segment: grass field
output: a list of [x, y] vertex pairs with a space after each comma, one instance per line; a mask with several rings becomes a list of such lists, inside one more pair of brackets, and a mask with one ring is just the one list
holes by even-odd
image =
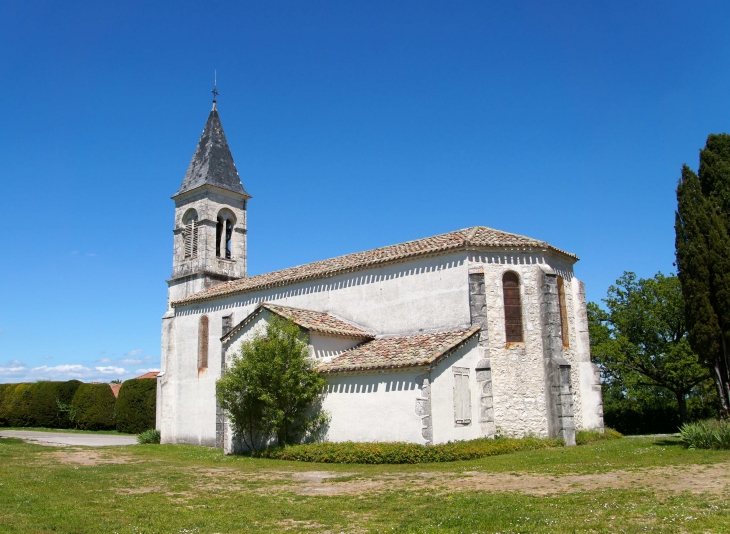
[[0, 532], [139, 533], [330, 532], [334, 533], [379, 532], [730, 532], [730, 452], [686, 450], [674, 438], [610, 440], [572, 448], [545, 449], [454, 463], [378, 466], [301, 463], [223, 456], [219, 451], [191, 446], [153, 445], [97, 449], [42, 447], [11, 439], [0, 439]]

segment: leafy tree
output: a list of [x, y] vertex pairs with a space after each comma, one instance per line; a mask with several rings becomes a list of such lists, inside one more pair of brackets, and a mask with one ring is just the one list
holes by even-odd
[[713, 134], [708, 137], [706, 146], [700, 153], [699, 176], [684, 164], [677, 190], [678, 207], [675, 220], [677, 268], [685, 301], [685, 315], [688, 327], [689, 343], [709, 370], [715, 382], [720, 402], [721, 416], [726, 419], [730, 412], [730, 134]]
[[657, 388], [665, 390], [676, 397], [681, 423], [688, 421], [687, 398], [693, 389], [710, 378], [707, 371], [689, 345], [684, 317], [684, 305], [679, 281], [675, 275], [666, 276], [660, 273], [649, 279], [638, 279], [634, 273], [627, 272], [608, 289], [605, 311], [593, 302], [588, 305], [592, 355], [604, 371], [604, 380], [609, 384], [608, 393], [616, 395], [620, 391], [633, 390], [635, 395], [657, 395]]
[[294, 443], [309, 435], [313, 435], [325, 425], [328, 417], [320, 410], [325, 391], [326, 379], [316, 371], [308, 355], [307, 344], [299, 327], [292, 322], [273, 315], [268, 322], [265, 331], [243, 344], [240, 352], [217, 384], [216, 392], [219, 405], [227, 412], [236, 435], [240, 436], [247, 448], [252, 450], [276, 437], [278, 445]]

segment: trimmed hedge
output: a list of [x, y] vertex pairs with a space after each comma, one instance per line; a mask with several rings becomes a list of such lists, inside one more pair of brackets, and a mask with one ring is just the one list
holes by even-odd
[[365, 443], [351, 442], [332, 443], [328, 442], [266, 448], [252, 453], [253, 457], [298, 461], [328, 463], [389, 464], [411, 464], [431, 462], [441, 462], [473, 459], [527, 450], [534, 450], [561, 446], [563, 441], [530, 437], [518, 439], [501, 437], [494, 439], [484, 438], [466, 441], [459, 441], [429, 446], [400, 442]]
[[59, 410], [59, 402], [64, 405], [70, 405], [75, 394], [82, 382], [75, 380], [64, 382], [40, 382], [33, 384], [30, 407], [32, 426], [52, 428], [71, 428], [74, 424], [69, 417], [69, 413]]
[[64, 412], [59, 409], [58, 402], [69, 405], [81, 382], [74, 380], [64, 382], [51, 382], [47, 381], [32, 383], [0, 384], [0, 426], [64, 428], [69, 428], [73, 424], [69, 417], [68, 412]]
[[72, 400], [72, 407], [75, 412], [75, 421], [77, 428], [87, 430], [103, 430], [115, 428], [114, 409], [116, 400], [109, 384], [82, 383], [78, 388]]
[[2, 418], [7, 426], [14, 426], [18, 427], [29, 426], [33, 426], [34, 420], [31, 410], [33, 383], [19, 383], [12, 384], [6, 389], [2, 405]]
[[157, 381], [154, 377], [144, 379], [133, 379], [125, 381], [120, 388], [115, 408], [116, 429], [121, 432], [137, 434], [155, 428], [156, 412], [156, 391]]
[[7, 410], [5, 407], [5, 398], [10, 393], [16, 384], [0, 384], [0, 426], [8, 426], [7, 415]]

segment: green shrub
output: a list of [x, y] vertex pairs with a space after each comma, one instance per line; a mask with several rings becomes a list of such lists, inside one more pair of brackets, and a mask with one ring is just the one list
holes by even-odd
[[8, 422], [7, 407], [6, 409], [5, 399], [9, 397], [16, 384], [0, 384], [0, 426], [9, 426]]
[[580, 430], [576, 432], [576, 445], [583, 445], [603, 440], [609, 440], [623, 438], [623, 434], [611, 428], [606, 427], [602, 433], [596, 430]]
[[156, 412], [156, 387], [157, 381], [154, 377], [145, 379], [134, 379], [125, 381], [120, 388], [115, 408], [116, 429], [121, 432], [137, 434], [155, 428]]
[[34, 383], [19, 383], [14, 385], [7, 390], [3, 404], [3, 412], [7, 422], [7, 426], [17, 427], [34, 426], [34, 419], [31, 408]]
[[114, 414], [115, 398], [110, 386], [108, 384], [90, 383], [83, 383], [78, 388], [72, 400], [72, 407], [76, 414], [76, 426], [81, 429], [90, 430], [99, 430], [114, 429], [115, 425]]
[[150, 429], [145, 431], [138, 435], [137, 440], [139, 444], [160, 444], [161, 436], [159, 430], [154, 429]]
[[64, 412], [59, 406], [70, 404], [81, 382], [77, 380], [72, 380], [65, 382], [54, 382], [46, 381], [33, 384], [30, 408], [32, 426], [51, 428], [70, 428], [73, 424], [68, 411]]
[[409, 464], [466, 460], [527, 450], [534, 450], [562, 446], [562, 441], [530, 437], [518, 439], [501, 437], [494, 439], [483, 438], [467, 441], [459, 441], [430, 446], [401, 442], [385, 442], [365, 443], [347, 442], [335, 443], [325, 442], [279, 447], [271, 447], [252, 453], [254, 457], [312, 462], [332, 463], [385, 464]]
[[730, 449], [730, 421], [708, 419], [683, 425], [680, 429], [680, 436], [682, 441], [688, 448], [695, 449]]
[[64, 382], [57, 382], [43, 381], [34, 383], [0, 384], [0, 426], [63, 428], [69, 428], [71, 424], [68, 414], [59, 409], [59, 402], [69, 404], [81, 382], [74, 380]]

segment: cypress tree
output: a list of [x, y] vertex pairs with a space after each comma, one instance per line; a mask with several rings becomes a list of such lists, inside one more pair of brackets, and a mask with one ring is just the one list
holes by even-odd
[[678, 207], [675, 220], [677, 269], [685, 302], [685, 317], [688, 328], [688, 338], [691, 346], [708, 368], [716, 383], [723, 417], [727, 418], [730, 412], [730, 136], [724, 133], [708, 136], [706, 146], [700, 153], [699, 176], [685, 165], [677, 190]]

